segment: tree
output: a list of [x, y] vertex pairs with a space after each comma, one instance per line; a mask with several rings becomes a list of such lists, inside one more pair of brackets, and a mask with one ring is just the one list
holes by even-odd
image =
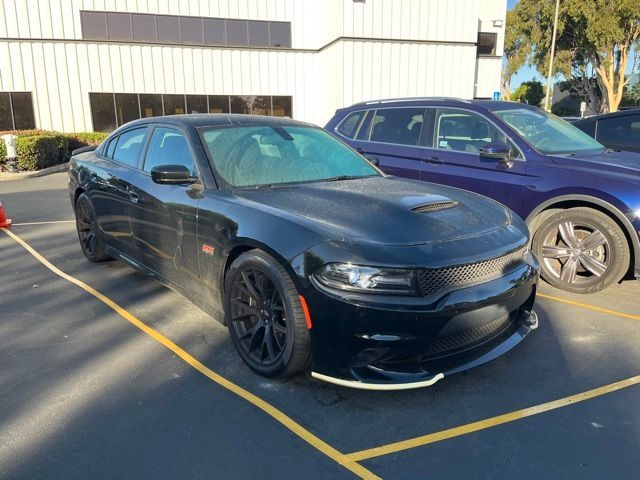
[[511, 78], [523, 67], [531, 53], [530, 43], [520, 34], [519, 19], [514, 10], [507, 11], [506, 22], [505, 39], [504, 43], [501, 82], [501, 89], [502, 95], [505, 100], [510, 100], [510, 88]]
[[[640, 2], [636, 0], [562, 0], [558, 23], [558, 31], [553, 75], [560, 74], [569, 79], [578, 78], [592, 67], [602, 98], [602, 111], [616, 111], [622, 98], [628, 79], [625, 74], [631, 64], [633, 70], [638, 60], [638, 49], [640, 37]], [[555, 8], [555, 0], [520, 0], [513, 10], [518, 22], [514, 22], [519, 31], [515, 34], [531, 44], [531, 53], [527, 59], [545, 76], [548, 66]]]
[[541, 82], [534, 80], [535, 81], [524, 82], [515, 90], [511, 96], [511, 99], [518, 102], [525, 103], [536, 106], [540, 106], [541, 103], [545, 96], [544, 88]]

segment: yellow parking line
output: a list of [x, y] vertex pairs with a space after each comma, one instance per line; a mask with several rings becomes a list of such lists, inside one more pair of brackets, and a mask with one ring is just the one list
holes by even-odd
[[570, 405], [635, 385], [640, 384], [640, 375], [638, 375], [621, 381], [546, 403], [538, 405], [453, 428], [414, 438], [352, 453], [345, 456], [353, 461], [360, 461], [422, 446], [486, 429]]
[[640, 320], [640, 315], [635, 315], [604, 308], [589, 304], [574, 301], [541, 293], [537, 292], [538, 297], [552, 300], [570, 305], [575, 306], [599, 312], [635, 320]]
[[192, 367], [216, 383], [237, 395], [263, 411], [315, 448], [362, 479], [379, 479], [377, 476], [310, 432], [285, 414], [262, 399], [211, 370], [180, 347], [154, 329], [150, 327], [112, 300], [82, 281], [60, 270], [14, 233], [5, 229], [0, 229], [16, 241], [41, 263], [55, 274], [76, 285], [95, 297], [135, 326], [170, 350]]

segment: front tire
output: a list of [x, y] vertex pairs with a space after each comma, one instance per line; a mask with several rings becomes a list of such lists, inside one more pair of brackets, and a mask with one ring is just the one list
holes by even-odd
[[311, 358], [310, 336], [297, 290], [291, 278], [277, 260], [261, 250], [255, 249], [242, 254], [232, 263], [226, 276], [224, 298], [226, 319], [232, 341], [236, 349], [246, 364], [259, 374], [269, 377], [283, 378], [291, 376], [307, 368]]
[[627, 271], [630, 263], [630, 252], [628, 243], [622, 230], [610, 217], [600, 211], [584, 207], [578, 207], [565, 210], [550, 216], [543, 221], [536, 231], [532, 243], [532, 249], [540, 261], [542, 277], [553, 286], [574, 293], [591, 293], [599, 291], [621, 280]]
[[92, 203], [88, 196], [83, 192], [77, 200], [75, 209], [77, 233], [81, 248], [84, 255], [90, 262], [100, 262], [112, 259], [106, 252], [106, 247], [102, 238], [97, 220], [97, 216]]

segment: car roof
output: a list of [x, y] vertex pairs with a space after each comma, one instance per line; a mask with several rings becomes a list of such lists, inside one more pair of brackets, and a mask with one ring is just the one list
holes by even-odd
[[590, 116], [582, 119], [574, 123], [574, 125], [586, 123], [587, 122], [610, 118], [622, 117], [630, 115], [640, 115], [640, 108], [634, 108], [630, 109], [627, 109], [614, 112]]
[[405, 98], [393, 98], [365, 101], [356, 103], [346, 109], [351, 109], [375, 107], [376, 105], [393, 106], [411, 105], [422, 106], [475, 106], [491, 110], [523, 108], [534, 109], [536, 108], [526, 104], [516, 102], [475, 99], [465, 99], [453, 97], [409, 97]]
[[196, 128], [214, 126], [235, 125], [242, 126], [274, 124], [287, 126], [315, 126], [311, 124], [299, 121], [293, 120], [287, 117], [277, 117], [253, 115], [241, 114], [217, 114], [188, 114], [172, 115], [144, 118], [127, 123], [126, 127], [139, 125], [158, 124], [170, 124], [178, 126]]

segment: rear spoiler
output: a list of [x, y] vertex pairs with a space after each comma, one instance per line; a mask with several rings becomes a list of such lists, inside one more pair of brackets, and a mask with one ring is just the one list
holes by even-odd
[[87, 152], [95, 151], [97, 149], [98, 145], [90, 145], [88, 146], [82, 147], [74, 150], [71, 152], [71, 156], [75, 156], [75, 155]]

